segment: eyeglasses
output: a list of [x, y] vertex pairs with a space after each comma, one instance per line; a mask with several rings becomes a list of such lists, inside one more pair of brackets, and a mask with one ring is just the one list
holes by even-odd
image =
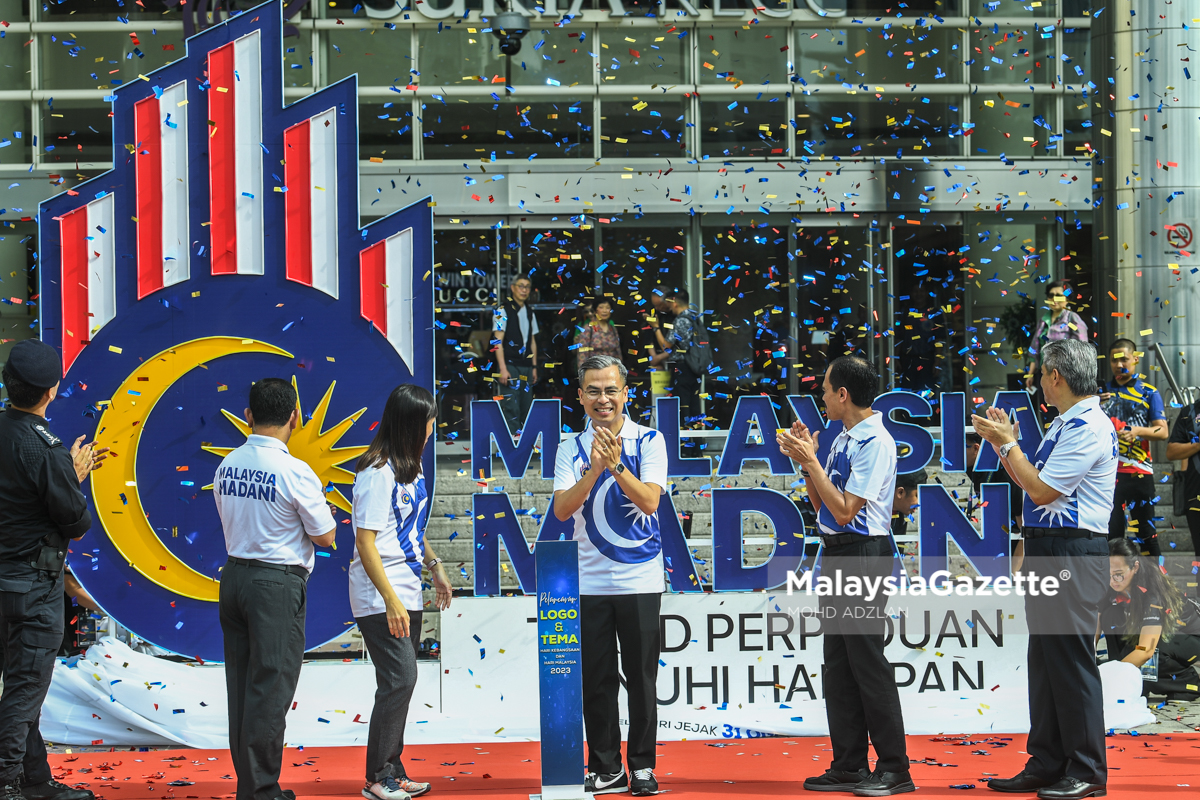
[[625, 388], [608, 387], [602, 391], [595, 387], [584, 390], [584, 396], [590, 400], [598, 400], [602, 395], [608, 398], [618, 398], [625, 390]]
[[1114, 572], [1110, 574], [1110, 582], [1121, 583], [1126, 577], [1126, 573], [1120, 572]]

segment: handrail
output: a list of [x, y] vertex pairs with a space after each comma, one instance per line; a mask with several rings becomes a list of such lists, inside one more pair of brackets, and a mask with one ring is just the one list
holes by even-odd
[[1163, 353], [1159, 343], [1155, 342], [1151, 346], [1156, 355], [1157, 365], [1166, 377], [1175, 398], [1182, 405], [1189, 405], [1194, 402], [1194, 398], [1189, 388], [1181, 388], [1175, 378]]

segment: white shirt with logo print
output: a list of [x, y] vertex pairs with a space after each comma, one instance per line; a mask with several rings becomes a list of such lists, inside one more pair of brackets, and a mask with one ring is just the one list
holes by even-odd
[[[574, 540], [578, 542], [580, 595], [616, 595], [662, 593], [665, 587], [658, 512], [647, 517], [624, 493], [610, 473], [599, 479], [583, 505], [573, 514]], [[657, 485], [665, 491], [667, 483], [667, 456], [664, 436], [656, 430], [637, 424], [626, 416], [619, 435], [626, 469], [633, 469], [640, 481]], [[554, 492], [567, 490], [580, 481], [590, 459], [594, 430], [590, 424], [584, 432], [561, 442], [557, 455], [554, 484]]]
[[1116, 433], [1110, 418], [1101, 410], [1098, 397], [1092, 396], [1081, 400], [1053, 420], [1037, 450], [1029, 459], [1039, 473], [1039, 480], [1061, 495], [1045, 506], [1037, 506], [1026, 493], [1023, 508], [1024, 527], [1043, 528], [1078, 528], [1107, 534], [1113, 504], [1118, 458], [1118, 447]]
[[[357, 473], [353, 493], [353, 523], [356, 533], [359, 528], [376, 531], [375, 544], [389, 582], [407, 611], [422, 611], [421, 573], [424, 557], [424, 530], [428, 501], [424, 475], [419, 475], [413, 483], [397, 484], [393, 469], [389, 466], [364, 469]], [[358, 550], [356, 537], [352, 561], [348, 570], [351, 608], [354, 617], [359, 618], [387, 612], [385, 601], [366, 573]]]
[[328, 506], [321, 482], [308, 464], [290, 454], [286, 444], [275, 438], [251, 434], [243, 445], [230, 452], [222, 461], [214, 477], [213, 494], [224, 532], [228, 556], [277, 564], [302, 566], [312, 572], [315, 560], [315, 548], [309, 536], [321, 536], [333, 528], [335, 523]]

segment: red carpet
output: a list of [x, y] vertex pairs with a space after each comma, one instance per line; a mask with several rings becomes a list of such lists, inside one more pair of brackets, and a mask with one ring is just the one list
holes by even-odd
[[[657, 771], [662, 791], [680, 799], [719, 796], [729, 798], [820, 796], [802, 791], [802, 778], [823, 771], [829, 761], [828, 738], [774, 738], [725, 742], [673, 742], [660, 744]], [[227, 751], [175, 750], [135, 752], [123, 751], [51, 755], [57, 778], [71, 784], [83, 783], [104, 800], [204, 800], [231, 798], [234, 792], [233, 769]], [[410, 746], [405, 753], [410, 777], [434, 784], [430, 795], [522, 799], [539, 790], [538, 744], [531, 742]], [[909, 755], [915, 762], [911, 768], [918, 791], [907, 796], [960, 796], [965, 792], [985, 793], [987, 778], [1013, 776], [1024, 764], [1024, 735], [960, 737], [909, 737]], [[1109, 736], [1109, 798], [1142, 798], [1152, 794], [1194, 796], [1200, 787], [1200, 734]], [[281, 785], [294, 791], [298, 798], [361, 797], [364, 748], [287, 748]]]

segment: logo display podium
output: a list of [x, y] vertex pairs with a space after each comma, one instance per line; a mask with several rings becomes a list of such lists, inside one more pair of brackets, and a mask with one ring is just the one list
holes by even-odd
[[577, 543], [573, 541], [544, 541], [537, 544], [535, 556], [537, 586], [541, 764], [542, 794], [530, 795], [531, 800], [586, 800], [582, 779], [584, 772], [581, 657], [581, 633]]

